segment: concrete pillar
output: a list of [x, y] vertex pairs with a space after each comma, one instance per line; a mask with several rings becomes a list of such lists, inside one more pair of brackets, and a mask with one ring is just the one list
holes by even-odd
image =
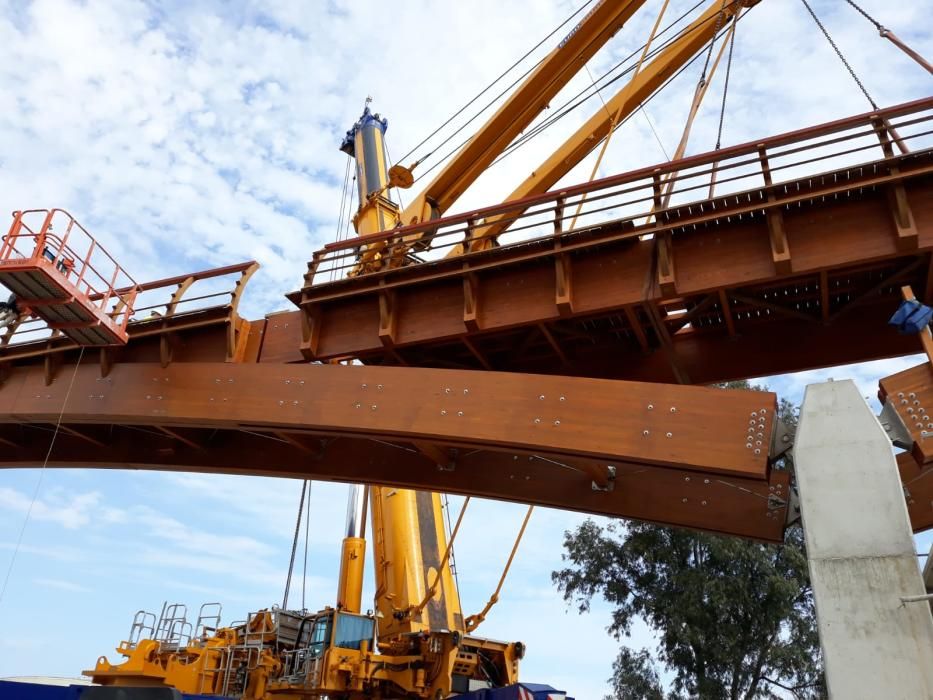
[[896, 463], [889, 439], [852, 381], [840, 381], [807, 386], [793, 453], [829, 695], [839, 700], [883, 700], [933, 698], [933, 617], [926, 602], [902, 604], [900, 597], [925, 594]]

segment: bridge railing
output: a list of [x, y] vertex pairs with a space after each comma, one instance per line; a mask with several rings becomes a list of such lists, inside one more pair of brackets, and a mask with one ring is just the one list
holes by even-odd
[[[248, 261], [239, 264], [156, 280], [128, 287], [113, 289], [112, 294], [119, 298], [133, 290], [134, 301], [126, 321], [130, 336], [176, 330], [183, 324], [214, 323], [214, 315], [223, 320], [230, 320], [236, 315], [242, 294], [249, 279], [258, 267], [258, 262]], [[41, 343], [61, 337], [60, 333], [50, 329], [42, 319], [37, 317], [24, 317], [0, 332], [0, 352], [12, 347]], [[89, 295], [91, 302], [100, 302], [103, 298], [101, 292]]]
[[570, 240], [610, 225], [616, 230], [630, 229], [631, 236], [646, 236], [675, 227], [685, 214], [719, 209], [744, 214], [802, 201], [808, 196], [845, 191], [846, 183], [838, 179], [840, 171], [854, 171], [869, 185], [878, 177], [890, 179], [904, 160], [933, 147], [933, 97], [924, 99], [694, 156], [439, 219], [328, 244], [314, 254], [305, 278], [306, 286], [329, 283], [345, 277], [367, 276], [460, 254], [480, 253], [494, 247], [519, 246], [557, 235]]

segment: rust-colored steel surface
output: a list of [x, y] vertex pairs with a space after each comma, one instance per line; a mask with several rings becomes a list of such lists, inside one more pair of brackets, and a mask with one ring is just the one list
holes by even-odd
[[60, 414], [65, 433], [59, 434], [50, 464], [187, 469], [353, 480], [450, 491], [644, 519], [772, 540], [779, 539], [786, 512], [786, 473], [769, 470], [768, 458], [776, 405], [775, 394], [579, 378], [443, 370], [349, 366], [179, 362], [171, 364], [120, 362], [103, 378], [95, 361], [64, 368], [49, 385], [42, 365], [17, 367], [0, 390], [0, 439], [5, 445], [0, 462], [7, 465], [40, 464]]
[[[359, 359], [364, 363], [505, 370], [689, 383], [705, 383], [913, 353], [914, 344], [881, 324], [895, 305], [899, 286], [909, 282], [928, 301], [933, 291], [930, 254], [933, 249], [933, 98], [827, 124], [420, 225], [330, 245], [314, 256], [303, 289], [289, 297], [300, 306], [305, 327], [302, 348], [307, 359]], [[444, 258], [449, 248], [475, 238], [487, 218], [513, 217], [512, 227], [490, 251]], [[353, 268], [357, 248], [378, 238], [385, 242], [381, 269], [363, 274]], [[430, 229], [432, 243], [419, 262], [393, 254], [411, 235]], [[565, 227], [585, 195], [580, 228], [569, 232]], [[661, 207], [667, 186], [673, 187], [670, 205]], [[893, 127], [900, 135], [906, 154], [890, 136]]]
[[[382, 234], [378, 269], [361, 274], [354, 249], [375, 239], [334, 244], [314, 256], [303, 289], [290, 297], [300, 308], [250, 322], [239, 317], [237, 305], [254, 263], [141, 285], [125, 348], [88, 352], [69, 339], [27, 322], [7, 329], [0, 344], [0, 468], [43, 464], [54, 434], [51, 466], [123, 467], [273, 475], [386, 484], [512, 500], [778, 541], [791, 508], [787, 473], [772, 466], [775, 407], [775, 395], [681, 386], [915, 352], [916, 344], [884, 324], [898, 303], [900, 285], [910, 284], [924, 300], [933, 297], [930, 254], [933, 249], [933, 100], [925, 100], [520, 201]], [[473, 238], [489, 217], [516, 219], [492, 250], [445, 258], [445, 250]], [[933, 515], [910, 504], [917, 529], [933, 526]], [[564, 229], [585, 194], [580, 230]], [[407, 242], [415, 232], [424, 244], [413, 254]], [[359, 359], [364, 366], [308, 362]]]

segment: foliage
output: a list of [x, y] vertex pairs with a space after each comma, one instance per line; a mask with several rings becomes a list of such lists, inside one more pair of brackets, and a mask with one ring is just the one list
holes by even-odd
[[[567, 601], [575, 603], [581, 612], [587, 611], [593, 598], [599, 596], [614, 606], [609, 632], [619, 639], [628, 634], [637, 618], [643, 620], [659, 639], [655, 658], [646, 650], [634, 651], [623, 646], [614, 664], [612, 681], [616, 699], [664, 700], [665, 694], [657, 661], [663, 668], [670, 687], [667, 697], [744, 700], [793, 696], [802, 699], [823, 698], [821, 661], [802, 531], [795, 527], [787, 530], [783, 547], [637, 522], [609, 521], [605, 526], [588, 519], [573, 532], [565, 532], [565, 568], [551, 575]], [[781, 412], [792, 427], [796, 422], [796, 411], [785, 403]]]

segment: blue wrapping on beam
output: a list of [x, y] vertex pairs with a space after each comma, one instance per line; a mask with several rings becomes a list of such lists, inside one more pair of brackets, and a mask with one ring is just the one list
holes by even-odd
[[904, 301], [889, 321], [889, 324], [897, 327], [900, 333], [905, 334], [917, 334], [924, 330], [930, 323], [933, 318], [933, 309], [925, 305], [914, 299]]

